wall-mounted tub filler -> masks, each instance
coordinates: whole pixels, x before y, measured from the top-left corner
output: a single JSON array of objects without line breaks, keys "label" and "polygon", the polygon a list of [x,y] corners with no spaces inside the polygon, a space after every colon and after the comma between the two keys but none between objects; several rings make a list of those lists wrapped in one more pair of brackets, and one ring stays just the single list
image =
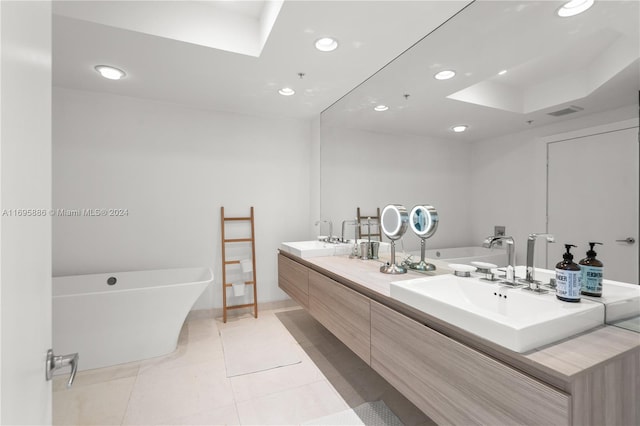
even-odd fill
[{"label": "wall-mounted tub filler", "polygon": [[385,264],[380,268],[380,272],[388,274],[403,274],[407,272],[405,268],[396,264],[395,257],[395,241],[403,236],[407,228],[409,220],[409,216],[405,207],[398,204],[390,204],[383,209],[380,220],[381,227],[383,232],[391,241],[391,256],[390,263]]},{"label": "wall-mounted tub filler", "polygon": [[518,287],[522,285],[516,282],[515,271],[515,244],[514,239],[510,236],[490,236],[485,239],[483,243],[483,247],[487,248],[491,248],[495,246],[498,242],[502,241],[507,244],[507,251],[508,265],[506,269],[506,278],[500,283],[514,287]]},{"label": "wall-mounted tub filler", "polygon": [[437,230],[439,219],[437,210],[432,205],[415,205],[409,215],[409,223],[411,228],[417,236],[421,238],[421,258],[419,262],[411,263],[409,264],[409,268],[413,270],[424,271],[432,271],[436,270],[435,265],[425,262],[425,240],[433,235]]}]

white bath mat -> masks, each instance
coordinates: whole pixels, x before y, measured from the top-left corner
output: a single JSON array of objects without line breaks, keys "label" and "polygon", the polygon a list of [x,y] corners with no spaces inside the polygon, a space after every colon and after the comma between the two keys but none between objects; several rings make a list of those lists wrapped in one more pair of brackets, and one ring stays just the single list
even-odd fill
[{"label": "white bath mat", "polygon": [[304,425],[325,425],[348,426],[356,425],[379,426],[404,426],[400,420],[386,405],[383,401],[378,401],[374,402],[367,402],[355,408],[343,411],[304,423]]},{"label": "white bath mat", "polygon": [[220,332],[223,346],[227,377],[243,375],[299,363],[301,362],[300,348],[286,329],[275,317],[272,321],[266,319],[250,320],[246,324],[224,328]]}]

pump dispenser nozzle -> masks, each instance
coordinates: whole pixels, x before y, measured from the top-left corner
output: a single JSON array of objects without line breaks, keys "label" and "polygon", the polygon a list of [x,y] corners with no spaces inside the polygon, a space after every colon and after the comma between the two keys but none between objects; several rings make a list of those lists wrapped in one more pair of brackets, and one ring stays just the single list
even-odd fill
[{"label": "pump dispenser nozzle", "polygon": [[602,245],[602,243],[596,242],[589,242],[590,248],[586,254],[586,258],[582,259],[579,263],[581,270],[581,293],[588,296],[601,297],[602,293],[603,268],[604,266],[600,260],[595,257],[597,253],[593,250],[595,245]]},{"label": "pump dispenser nozzle", "polygon": [[576,245],[570,244],[565,244],[565,247],[567,251],[563,255],[563,259],[572,261],[571,260],[573,259],[573,255],[570,252],[571,247],[577,247]]},{"label": "pump dispenser nozzle", "polygon": [[603,243],[597,242],[591,242],[587,243],[590,245],[590,250],[586,253],[588,257],[594,257],[598,254],[594,251],[594,245],[603,245]]}]

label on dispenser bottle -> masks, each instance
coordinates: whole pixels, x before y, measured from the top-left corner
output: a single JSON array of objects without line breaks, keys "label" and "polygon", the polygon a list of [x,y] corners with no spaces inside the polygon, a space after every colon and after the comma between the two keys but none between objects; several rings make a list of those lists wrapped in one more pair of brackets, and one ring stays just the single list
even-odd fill
[{"label": "label on dispenser bottle", "polygon": [[575,271],[571,270],[556,269],[556,295],[561,298],[568,299],[574,301],[580,300],[581,288],[581,271],[579,270]]},{"label": "label on dispenser bottle", "polygon": [[581,269],[582,291],[586,293],[593,294],[601,294],[602,292],[603,267],[598,267],[581,265]]}]

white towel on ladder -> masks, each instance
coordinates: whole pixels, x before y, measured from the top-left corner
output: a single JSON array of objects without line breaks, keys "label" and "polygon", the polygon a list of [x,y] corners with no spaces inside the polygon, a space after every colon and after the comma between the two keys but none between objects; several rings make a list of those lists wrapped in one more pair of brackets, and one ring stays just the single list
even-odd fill
[{"label": "white towel on ladder", "polygon": [[234,282],[233,284],[232,282],[233,295],[236,296],[243,296],[245,292],[245,283],[243,282]]},{"label": "white towel on ladder", "polygon": [[253,263],[251,259],[242,259],[244,260],[240,260],[240,263],[242,270],[243,273],[248,273],[253,271]]}]

